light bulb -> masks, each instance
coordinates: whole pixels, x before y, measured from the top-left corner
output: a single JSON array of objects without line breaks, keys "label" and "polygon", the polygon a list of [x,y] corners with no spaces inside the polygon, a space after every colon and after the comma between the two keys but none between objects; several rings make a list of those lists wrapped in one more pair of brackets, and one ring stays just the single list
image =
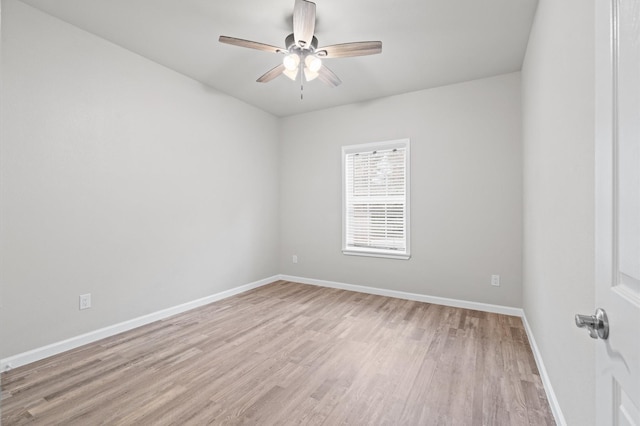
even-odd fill
[{"label": "light bulb", "polygon": [[321,59],[317,57],[312,55],[308,55],[305,59],[305,64],[309,69],[311,71],[315,73],[317,73],[320,69],[322,67],[322,63]]},{"label": "light bulb", "polygon": [[286,55],[283,60],[283,64],[287,70],[292,71],[297,70],[298,64],[299,66],[300,59],[298,55],[294,53],[288,55]]}]

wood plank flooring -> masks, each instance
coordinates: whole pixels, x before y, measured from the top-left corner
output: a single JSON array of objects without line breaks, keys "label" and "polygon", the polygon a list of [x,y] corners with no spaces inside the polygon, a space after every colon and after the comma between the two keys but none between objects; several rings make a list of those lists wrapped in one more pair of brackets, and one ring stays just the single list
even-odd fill
[{"label": "wood plank flooring", "polygon": [[2,424],[127,425],[201,425],[206,424],[317,425],[554,425],[552,416],[533,356],[520,318],[280,281],[2,374]]}]

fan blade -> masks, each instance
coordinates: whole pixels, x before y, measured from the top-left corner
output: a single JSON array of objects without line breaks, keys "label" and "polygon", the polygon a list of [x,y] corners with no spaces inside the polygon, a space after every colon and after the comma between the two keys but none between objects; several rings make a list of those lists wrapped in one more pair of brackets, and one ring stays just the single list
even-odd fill
[{"label": "fan blade", "polygon": [[219,42],[232,45],[264,51],[276,53],[284,52],[285,49],[270,45],[252,41],[232,37],[224,36],[219,36]]},{"label": "fan blade", "polygon": [[283,64],[281,64],[273,68],[264,74],[256,80],[258,82],[265,83],[270,81],[281,75],[285,68]]},{"label": "fan blade", "polygon": [[316,55],[328,58],[339,58],[379,54],[382,50],[382,41],[366,41],[364,42],[357,42],[338,44],[323,47],[316,50]]},{"label": "fan blade", "polygon": [[341,81],[337,75],[327,67],[323,65],[318,72],[318,79],[331,87],[335,87],[341,84]]},{"label": "fan blade", "polygon": [[294,40],[300,47],[304,47],[310,45],[312,41],[315,29],[316,13],[316,4],[306,0],[296,0],[295,2],[293,14],[293,28]]}]

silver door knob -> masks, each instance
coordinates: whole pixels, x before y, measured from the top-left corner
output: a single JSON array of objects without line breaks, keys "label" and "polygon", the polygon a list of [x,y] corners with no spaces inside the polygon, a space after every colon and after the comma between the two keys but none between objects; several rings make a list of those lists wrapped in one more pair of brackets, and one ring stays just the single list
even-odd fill
[{"label": "silver door knob", "polygon": [[595,339],[599,338],[604,340],[607,339],[609,332],[609,325],[606,313],[603,309],[599,308],[596,311],[595,315],[584,315],[576,314],[575,317],[576,326],[580,328],[587,328],[591,337]]}]

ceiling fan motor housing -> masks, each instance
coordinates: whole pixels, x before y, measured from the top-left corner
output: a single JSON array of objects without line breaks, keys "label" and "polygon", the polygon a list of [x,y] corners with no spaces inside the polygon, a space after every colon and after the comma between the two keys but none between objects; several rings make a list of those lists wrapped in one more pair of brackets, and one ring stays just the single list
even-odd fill
[{"label": "ceiling fan motor housing", "polygon": [[311,43],[305,46],[298,46],[295,41],[293,32],[285,38],[285,43],[286,49],[290,52],[298,50],[309,50],[313,53],[316,49],[318,45],[318,39],[313,35]]}]

